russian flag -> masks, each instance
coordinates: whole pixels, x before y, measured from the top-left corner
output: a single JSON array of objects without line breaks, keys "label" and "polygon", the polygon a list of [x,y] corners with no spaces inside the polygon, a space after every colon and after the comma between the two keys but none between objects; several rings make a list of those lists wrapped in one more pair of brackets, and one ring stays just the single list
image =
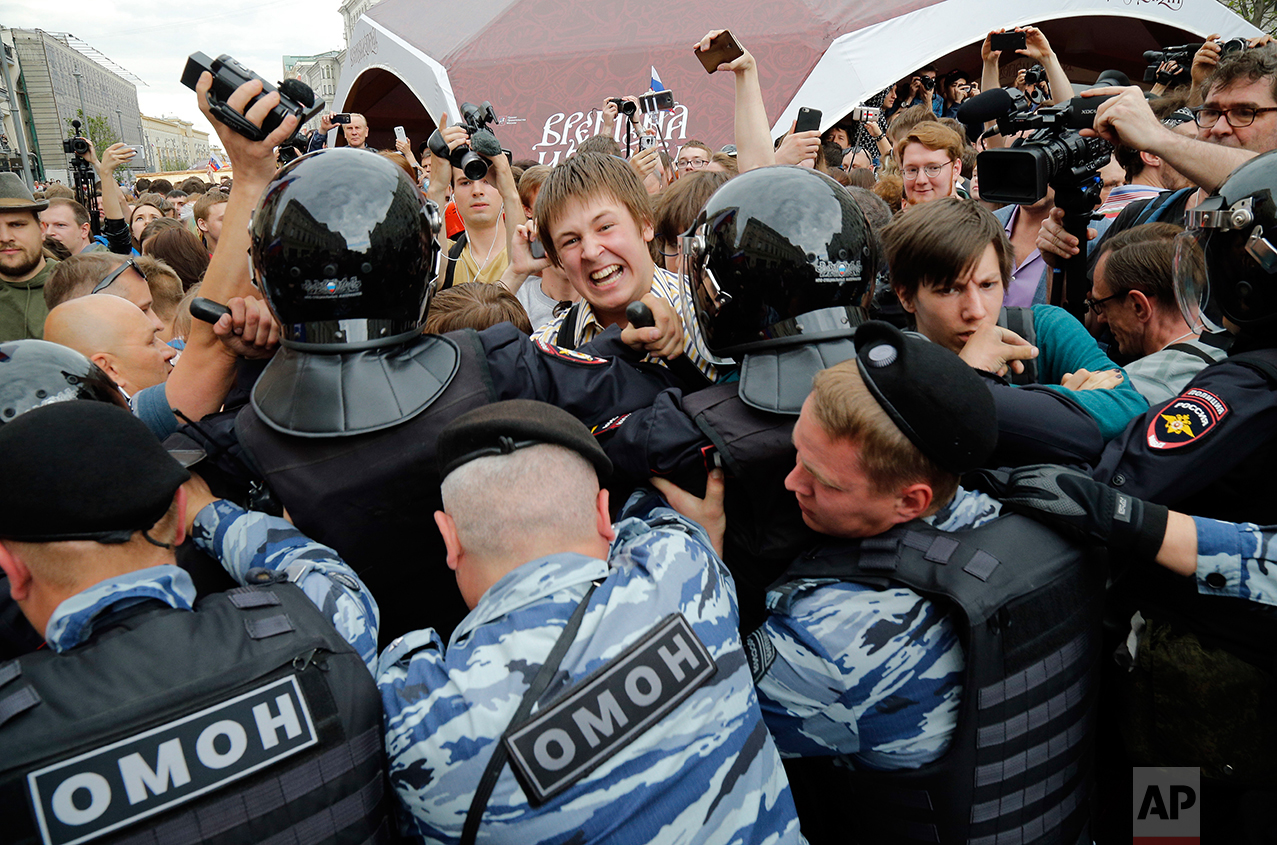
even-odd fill
[{"label": "russian flag", "polygon": [[657,92],[666,90],[654,66],[651,66],[651,79],[650,86],[651,90]]},{"label": "russian flag", "polygon": [[210,156],[208,165],[208,169],[215,172],[220,171],[222,165],[218,161],[215,156]]}]

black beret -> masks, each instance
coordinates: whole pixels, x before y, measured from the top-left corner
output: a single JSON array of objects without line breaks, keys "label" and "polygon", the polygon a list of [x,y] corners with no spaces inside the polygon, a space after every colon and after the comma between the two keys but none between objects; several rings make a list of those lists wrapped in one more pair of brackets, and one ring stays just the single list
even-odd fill
[{"label": "black beret", "polygon": [[499,402],[467,412],[447,425],[439,435],[437,450],[441,480],[462,465],[478,458],[511,453],[517,449],[540,444],[559,445],[578,453],[593,465],[601,479],[611,475],[613,465],[588,428],[569,413],[553,405],[537,401],[520,399]]},{"label": "black beret", "polygon": [[907,335],[886,322],[872,321],[858,327],[854,336],[858,368],[871,392],[906,437],[927,457],[944,470],[960,475],[982,466],[996,446],[998,435],[996,411],[991,393],[977,373],[954,353],[917,335]]},{"label": "black beret", "polygon": [[186,470],[169,456],[152,432],[135,415],[110,403],[71,400],[33,409],[0,428],[0,538],[31,542],[86,540],[114,543],[127,541],[135,531],[149,529],[165,515],[179,486],[190,477]]}]

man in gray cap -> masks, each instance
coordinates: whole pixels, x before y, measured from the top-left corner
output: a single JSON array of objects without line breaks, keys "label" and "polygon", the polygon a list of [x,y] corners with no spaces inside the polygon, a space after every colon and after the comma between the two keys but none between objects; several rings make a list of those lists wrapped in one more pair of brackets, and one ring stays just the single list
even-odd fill
[{"label": "man in gray cap", "polygon": [[732,579],[701,528],[675,514],[656,494],[634,494],[614,527],[600,481],[612,466],[586,426],[563,409],[530,400],[510,400],[469,411],[443,429],[438,444],[444,510],[435,513],[461,593],[471,611],[445,644],[432,627],[408,634],[394,641],[379,660],[378,679],[385,710],[391,780],[414,832],[429,841],[473,843],[480,827],[492,841],[649,843],[684,842],[792,843],[800,841],[795,810],[775,747],[763,725],[737,632],[739,619]]},{"label": "man in gray cap", "polygon": [[43,257],[43,236],[38,214],[49,206],[47,200],[36,201],[27,186],[16,173],[0,172],[0,341],[42,337],[43,323],[48,310],[44,302],[43,286],[57,261]]},{"label": "man in gray cap", "polygon": [[[148,842],[364,842],[390,826],[384,794],[381,713],[370,671],[376,657],[376,604],[348,565],[282,520],[220,501],[173,459],[139,419],[106,401],[59,401],[21,413],[0,427],[0,563],[13,598],[49,647],[0,665],[0,794],[6,796],[6,842],[66,842],[116,833]],[[190,576],[175,565],[174,548],[188,534],[243,587],[197,599]]]},{"label": "man in gray cap", "polygon": [[[813,843],[847,841],[906,843],[991,840],[1075,842],[1085,826],[1091,782],[1087,756],[1093,737],[1090,718],[1103,572],[1067,541],[1027,519],[1003,514],[995,498],[959,485],[960,476],[981,466],[993,450],[998,433],[994,401],[978,375],[952,352],[881,322],[869,322],[855,332],[855,357],[820,372],[792,430],[797,462],[784,484],[796,497],[804,522],[824,539],[790,566],[767,594],[768,618],[745,642],[768,728],[787,760],[804,834]],[[675,496],[674,504],[705,507],[700,500]]]}]

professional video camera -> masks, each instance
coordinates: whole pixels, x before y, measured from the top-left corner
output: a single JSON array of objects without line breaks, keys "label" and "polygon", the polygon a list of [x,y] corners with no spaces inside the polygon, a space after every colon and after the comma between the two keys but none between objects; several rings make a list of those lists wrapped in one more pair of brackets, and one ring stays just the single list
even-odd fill
[{"label": "professional video camera", "polygon": [[487,125],[497,120],[490,102],[485,101],[479,107],[467,102],[461,105],[462,122],[455,124],[466,129],[471,144],[460,146],[450,152],[439,130],[434,131],[427,142],[432,153],[451,162],[453,167],[461,169],[467,178],[473,181],[482,180],[486,175],[490,166],[484,156],[491,158],[504,153],[499,142]]},{"label": "professional video camera", "polygon": [[78,119],[71,122],[74,136],[63,141],[62,145],[65,153],[72,156],[69,165],[76,200],[89,212],[91,229],[94,235],[100,234],[100,219],[97,195],[97,175],[92,165],[84,157],[90,150],[90,144],[81,131],[82,124]]},{"label": "professional video camera", "polygon": [[[218,120],[240,134],[254,141],[261,141],[272,132],[290,115],[298,116],[298,127],[322,111],[326,104],[323,98],[317,97],[311,88],[299,80],[287,79],[279,83],[278,89],[256,73],[244,67],[226,53],[213,60],[199,51],[190,55],[181,78],[182,85],[194,90],[202,72],[207,71],[213,75],[213,84],[207,95],[210,109]],[[226,105],[226,101],[238,87],[253,79],[262,80],[262,92],[250,100],[244,109],[245,113],[262,97],[277,89],[280,96],[280,103],[268,113],[259,129],[240,114]]]},{"label": "professional video camera", "polygon": [[[1078,97],[1059,105],[1034,109],[1024,94],[1016,89],[992,89],[960,105],[957,117],[967,128],[968,136],[978,136],[985,121],[996,120],[997,128],[986,133],[1007,135],[1028,130],[1033,133],[1008,148],[985,150],[977,158],[980,199],[1002,203],[1033,204],[1045,196],[1049,187],[1055,190],[1055,206],[1064,210],[1064,228],[1084,243],[1091,211],[1099,204],[1102,180],[1097,171],[1110,161],[1113,146],[1102,138],[1082,136],[1078,130],[1093,128],[1096,110],[1112,96]],[[1087,287],[1085,251],[1066,262],[1069,308],[1079,315]],[[1103,71],[1092,88],[1129,85],[1129,79],[1119,71]],[[1066,285],[1062,283],[1053,286],[1053,304],[1059,304]]]}]

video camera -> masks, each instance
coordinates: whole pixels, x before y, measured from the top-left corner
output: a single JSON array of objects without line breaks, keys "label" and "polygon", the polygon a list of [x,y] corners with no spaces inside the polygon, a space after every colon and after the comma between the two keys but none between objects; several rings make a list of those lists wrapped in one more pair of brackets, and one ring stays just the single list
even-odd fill
[{"label": "video camera", "polygon": [[[1098,170],[1109,162],[1113,147],[1101,138],[1081,136],[1078,130],[1092,127],[1098,107],[1112,97],[1075,97],[1066,103],[1034,110],[1027,97],[1016,89],[994,89],[969,100],[959,108],[958,119],[972,129],[989,120],[997,120],[997,132],[1006,135],[1026,130],[1034,130],[1032,134],[1008,148],[987,150],[977,156],[977,167],[981,198],[996,202],[1031,204],[1045,196],[1049,186],[1061,191],[1098,182]],[[1125,75],[1115,71],[1104,71],[1093,88],[1129,84]]]},{"label": "video camera", "polygon": [[[1149,63],[1145,70],[1143,82],[1150,83],[1160,82],[1167,85],[1187,83],[1191,77],[1191,66],[1193,58],[1204,44],[1199,42],[1163,48],[1159,51],[1147,51],[1143,53],[1144,60]],[[1249,43],[1246,39],[1238,37],[1226,41],[1218,42],[1221,49],[1221,56],[1246,49]],[[1166,79],[1159,79],[1159,69],[1162,64],[1169,61],[1174,61],[1181,67],[1178,73]]]},{"label": "video camera", "polygon": [[[194,90],[202,72],[212,73],[213,83],[208,95],[210,110],[220,122],[253,141],[261,141],[277,128],[288,115],[298,116],[298,126],[321,112],[327,103],[321,98],[316,96],[311,88],[299,80],[291,79],[282,81],[277,88],[260,76],[244,67],[226,53],[213,60],[199,51],[190,55],[181,78],[182,85]],[[226,101],[238,87],[253,79],[262,80],[262,92],[247,103],[244,109],[245,113],[262,97],[277,89],[280,96],[280,103],[268,113],[259,129],[227,105]]]},{"label": "video camera", "polygon": [[81,130],[82,125],[80,121],[72,120],[73,137],[65,140],[62,143],[64,154],[80,156],[88,152],[90,148],[88,141],[85,139]]},{"label": "video camera", "polygon": [[469,145],[462,145],[450,151],[439,130],[434,130],[427,143],[433,154],[450,161],[453,167],[461,169],[467,178],[473,181],[482,180],[487,174],[490,165],[484,156],[491,158],[504,153],[499,142],[487,125],[496,121],[496,116],[490,102],[485,101],[479,106],[466,102],[461,105],[462,121],[455,124],[466,129],[470,141]]}]

